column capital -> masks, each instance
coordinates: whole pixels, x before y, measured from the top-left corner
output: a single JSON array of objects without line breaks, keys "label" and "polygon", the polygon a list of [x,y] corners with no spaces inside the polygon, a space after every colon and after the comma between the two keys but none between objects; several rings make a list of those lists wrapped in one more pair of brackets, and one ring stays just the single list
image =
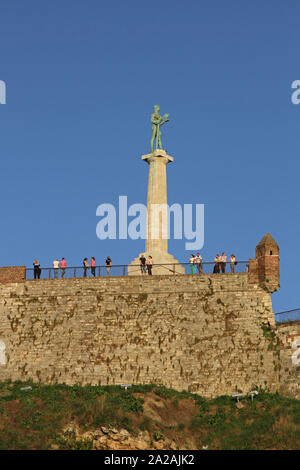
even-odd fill
[{"label": "column capital", "polygon": [[161,158],[166,164],[174,161],[174,158],[166,153],[166,151],[161,149],[156,149],[151,153],[144,155],[142,155],[141,159],[149,163],[152,161],[153,161],[157,160]]}]

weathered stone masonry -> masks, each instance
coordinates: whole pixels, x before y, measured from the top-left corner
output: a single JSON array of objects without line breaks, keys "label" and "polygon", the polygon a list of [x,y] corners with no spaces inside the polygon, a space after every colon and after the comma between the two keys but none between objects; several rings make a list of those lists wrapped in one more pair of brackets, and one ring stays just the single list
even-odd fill
[{"label": "weathered stone masonry", "polygon": [[300,398],[298,357],[295,342],[300,335],[300,324],[276,327],[272,308],[270,292],[255,281],[251,272],[241,274],[146,276],[50,280],[34,280],[0,285],[0,379],[22,380],[31,379],[45,383],[89,384],[158,383],[181,390],[187,389],[208,397],[233,393],[237,391],[248,392],[256,385],[271,391],[281,390],[288,395]]},{"label": "weathered stone masonry", "polygon": [[262,289],[249,287],[248,274],[225,275],[219,276],[176,276],[88,279],[71,279],[52,281],[31,281],[3,288],[0,307],[0,339],[5,343],[7,362],[0,367],[0,379],[31,379],[47,383],[64,382],[68,383],[95,384],[146,383],[155,382],[179,389],[189,389],[207,396],[231,393],[237,390],[248,391],[255,385],[277,390],[279,384],[279,357],[270,345],[275,341],[267,334],[274,323],[270,295]]}]

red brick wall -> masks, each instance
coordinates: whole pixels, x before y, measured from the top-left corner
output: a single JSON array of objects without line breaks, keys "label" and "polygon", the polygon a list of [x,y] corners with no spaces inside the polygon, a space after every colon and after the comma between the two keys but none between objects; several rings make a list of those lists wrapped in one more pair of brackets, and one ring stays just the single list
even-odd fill
[{"label": "red brick wall", "polygon": [[258,274],[258,270],[257,259],[249,259],[249,283],[252,284],[257,284],[259,283]]},{"label": "red brick wall", "polygon": [[257,284],[266,289],[270,292],[273,292],[279,289],[280,285],[279,255],[267,255],[265,256],[257,257],[254,259],[249,259],[249,280],[250,284]]},{"label": "red brick wall", "polygon": [[12,266],[10,267],[0,267],[0,283],[4,284],[11,283],[18,283],[23,282],[25,281],[26,273],[26,267],[24,266]]},{"label": "red brick wall", "polygon": [[279,268],[279,259],[278,255],[272,256],[267,256],[258,260],[258,272],[259,280],[260,284],[264,284],[265,287],[268,288],[270,292],[274,291],[278,289],[280,285]]}]

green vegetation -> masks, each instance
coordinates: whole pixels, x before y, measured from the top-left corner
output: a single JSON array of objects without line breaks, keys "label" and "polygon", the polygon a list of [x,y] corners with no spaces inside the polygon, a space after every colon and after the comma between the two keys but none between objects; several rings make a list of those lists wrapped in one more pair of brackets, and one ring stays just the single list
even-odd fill
[{"label": "green vegetation", "polygon": [[93,442],[92,440],[87,438],[85,439],[76,439],[75,432],[73,431],[66,431],[62,433],[62,435],[58,437],[54,440],[54,444],[57,445],[59,450],[92,450],[93,448]]},{"label": "green vegetation", "polygon": [[[45,385],[28,382],[24,383],[7,381],[0,383],[0,450],[9,449],[48,449],[89,450],[95,448],[91,433],[102,428],[118,430],[126,429],[132,437],[137,437],[141,431],[148,433],[150,441],[166,444],[171,439],[179,450],[187,446],[192,449],[207,447],[213,449],[245,450],[250,449],[300,449],[300,401],[286,398],[278,394],[269,394],[262,390],[252,399],[246,396],[240,400],[242,407],[237,408],[235,400],[230,396],[222,396],[209,400],[187,391],[177,391],[153,384],[147,385],[133,386],[125,390],[118,386],[89,386]],[[70,423],[75,423],[78,433],[70,429]],[[80,436],[88,432],[88,437]]]},{"label": "green vegetation", "polygon": [[164,440],[164,436],[158,431],[156,431],[153,433],[153,437],[154,441],[157,441]]}]

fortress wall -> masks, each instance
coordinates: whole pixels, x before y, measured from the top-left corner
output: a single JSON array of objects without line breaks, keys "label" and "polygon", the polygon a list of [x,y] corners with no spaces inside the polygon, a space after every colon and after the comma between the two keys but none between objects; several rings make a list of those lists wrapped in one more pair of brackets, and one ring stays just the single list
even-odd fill
[{"label": "fortress wall", "polygon": [[278,339],[280,346],[280,359],[281,391],[284,395],[300,399],[300,321],[296,322],[288,323],[278,325],[276,330]]},{"label": "fortress wall", "polygon": [[279,364],[280,360],[274,331],[275,327],[270,294],[258,286],[249,283],[249,274],[206,275],[146,276],[85,279],[34,280],[16,284],[8,284],[0,287],[0,379],[22,380],[31,379],[45,383],[89,384],[158,383],[180,390],[187,389],[207,397],[233,393],[239,390],[247,392],[255,386],[277,390],[280,384]]}]

